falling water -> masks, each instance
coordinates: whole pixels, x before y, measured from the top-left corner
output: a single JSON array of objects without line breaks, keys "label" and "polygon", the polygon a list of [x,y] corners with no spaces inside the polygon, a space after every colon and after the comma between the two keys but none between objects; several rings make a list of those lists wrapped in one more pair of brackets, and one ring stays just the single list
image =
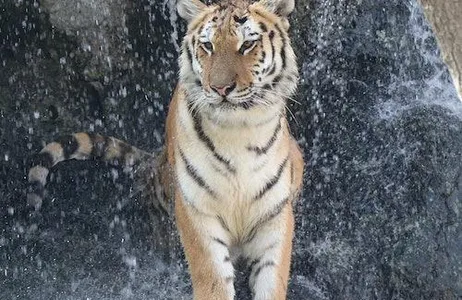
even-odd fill
[{"label": "falling water", "polygon": [[[301,76],[297,104],[290,105],[294,115],[292,128],[306,155],[305,190],[296,205],[297,221],[289,299],[456,299],[462,296],[462,235],[459,212],[462,206],[457,195],[462,144],[461,127],[462,107],[437,49],[433,35],[416,1],[330,0],[299,1],[291,19],[293,44],[298,56]],[[45,142],[72,131],[93,131],[122,138],[150,152],[162,145],[166,110],[177,73],[176,59],[184,26],[174,12],[174,1],[135,1],[128,5],[123,29],[103,31],[106,57],[111,63],[111,70],[92,70],[93,55],[79,42],[85,23],[75,36],[59,30],[38,1],[0,0],[0,126],[0,253],[0,299],[191,299],[191,286],[175,232],[171,232],[171,221],[161,219],[153,228],[140,196],[133,194],[134,177],[117,168],[94,162],[67,162],[54,170],[50,177],[46,205],[33,219],[27,219],[24,204],[28,157],[37,152]],[[97,8],[98,1],[82,1],[87,4]],[[242,281],[236,288],[247,292]]]}]

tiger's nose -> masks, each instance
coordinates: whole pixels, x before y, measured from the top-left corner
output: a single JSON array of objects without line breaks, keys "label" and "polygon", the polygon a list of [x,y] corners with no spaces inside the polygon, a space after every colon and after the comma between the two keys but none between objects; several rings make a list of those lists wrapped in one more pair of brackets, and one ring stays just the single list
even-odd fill
[{"label": "tiger's nose", "polygon": [[232,84],[224,86],[219,86],[211,85],[210,88],[214,91],[221,96],[227,96],[235,89],[236,85],[236,83],[232,83]]}]

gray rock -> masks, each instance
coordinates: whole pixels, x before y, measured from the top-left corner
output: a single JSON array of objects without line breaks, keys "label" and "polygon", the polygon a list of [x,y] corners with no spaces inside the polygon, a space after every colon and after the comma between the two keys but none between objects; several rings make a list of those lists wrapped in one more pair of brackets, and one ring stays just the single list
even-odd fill
[{"label": "gray rock", "polygon": [[459,250],[462,234],[459,214],[462,200],[457,196],[460,190],[461,134],[461,104],[450,82],[446,68],[442,65],[432,36],[417,4],[413,2],[392,1],[386,2],[362,1],[360,5],[349,1],[321,1],[313,3],[314,14],[310,16],[311,26],[301,27],[296,43],[304,43],[303,54],[308,49],[312,54],[302,62],[303,82],[301,89],[302,99],[308,100],[307,107],[298,112],[300,120],[311,120],[300,131],[300,139],[305,142],[307,162],[305,200],[299,204],[299,209],[306,214],[299,218],[295,265],[307,283],[307,293],[312,295],[312,299],[456,299],[462,296],[461,266],[462,258]]},{"label": "gray rock", "polygon": [[128,40],[128,29],[125,24],[126,18],[126,9],[128,2],[124,0],[62,0],[58,1],[50,0],[43,0],[41,5],[49,15],[49,19],[52,26],[72,37],[79,42],[80,50],[91,53],[92,58],[90,62],[81,72],[90,78],[99,78],[99,75],[110,72],[114,69],[125,69],[129,68],[128,60],[124,52],[131,49]]}]

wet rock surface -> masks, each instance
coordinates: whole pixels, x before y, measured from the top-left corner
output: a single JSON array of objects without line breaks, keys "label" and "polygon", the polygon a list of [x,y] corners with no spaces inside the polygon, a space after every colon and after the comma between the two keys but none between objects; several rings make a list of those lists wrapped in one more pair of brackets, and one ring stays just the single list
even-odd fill
[{"label": "wet rock surface", "polygon": [[[291,19],[293,43],[299,58],[301,78],[297,99],[301,104],[291,103],[293,131],[304,150],[306,163],[304,196],[296,205],[297,224],[289,299],[460,299],[462,295],[461,161],[462,151],[462,107],[445,67],[438,55],[434,38],[416,1],[329,0],[299,1]],[[0,208],[0,299],[190,299],[191,289],[184,260],[171,221],[159,216],[154,227],[140,195],[133,195],[133,176],[113,167],[93,162],[70,162],[57,166],[50,178],[46,203],[40,214],[28,219],[25,204],[25,178],[30,157],[46,143],[63,134],[79,131],[92,131],[121,138],[143,149],[154,151],[162,144],[166,109],[176,80],[178,47],[184,26],[173,14],[173,2],[136,1],[120,5],[117,13],[123,20],[105,19],[103,9],[100,26],[78,19],[60,24],[56,16],[70,16],[78,2],[101,10],[109,1],[78,1],[58,9],[54,2],[0,0]],[[76,30],[104,30],[105,39],[92,41],[104,44],[101,52],[85,51],[84,43],[92,34],[76,34]],[[245,283],[241,278],[237,285],[239,299],[248,299]],[[105,62],[107,57],[115,57],[110,68]]]},{"label": "wet rock surface", "polygon": [[76,40],[79,44],[79,50],[83,52],[89,52],[92,59],[82,72],[90,78],[102,73],[109,72],[114,68],[119,69],[128,69],[129,65],[126,59],[125,52],[129,50],[131,46],[127,39],[128,29],[125,24],[126,16],[125,14],[127,2],[123,0],[107,1],[90,1],[86,0],[78,1],[70,0],[52,1],[44,0],[40,2],[40,7],[43,8],[50,18],[50,22],[55,28]]}]

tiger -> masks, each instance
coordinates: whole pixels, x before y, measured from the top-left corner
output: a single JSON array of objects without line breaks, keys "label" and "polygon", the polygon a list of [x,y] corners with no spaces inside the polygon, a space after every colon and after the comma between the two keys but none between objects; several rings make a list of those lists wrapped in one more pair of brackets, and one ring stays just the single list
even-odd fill
[{"label": "tiger", "polygon": [[179,58],[179,79],[170,102],[166,122],[165,145],[159,154],[151,154],[115,138],[80,132],[44,146],[28,176],[30,187],[27,201],[38,209],[45,194],[46,177],[54,165],[68,159],[99,159],[130,169],[154,157],[155,165],[150,187],[160,208],[167,208],[171,203],[176,226],[187,262],[193,289],[193,296],[195,300],[235,299],[235,265],[238,260],[245,261],[249,269],[249,286],[254,300],[286,299],[290,270],[294,222],[294,201],[299,197],[302,187],[304,167],[303,154],[291,132],[286,114],[288,102],[296,91],[298,80],[296,57],[288,34],[289,26],[288,17],[295,7],[294,0],[228,0],[206,4],[198,0],[177,0],[178,15],[188,23]]}]

